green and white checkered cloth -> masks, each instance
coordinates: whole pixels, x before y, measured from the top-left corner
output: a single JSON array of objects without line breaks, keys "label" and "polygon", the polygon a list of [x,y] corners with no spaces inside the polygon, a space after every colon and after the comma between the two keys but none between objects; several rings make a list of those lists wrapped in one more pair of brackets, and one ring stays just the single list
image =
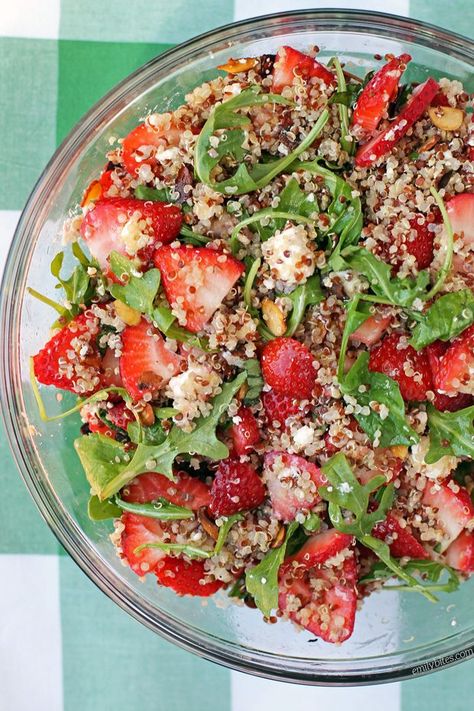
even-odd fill
[{"label": "green and white checkered cloth", "polygon": [[[464,711],[472,706],[474,660],[435,675],[400,684],[352,689],[331,689],[300,687],[263,680],[232,672],[181,651],[138,624],[100,593],[65,553],[41,519],[17,473],[2,431],[0,431],[1,490],[2,498],[0,533],[0,711],[187,711],[280,711],[325,708],[335,711],[353,709],[396,711]],[[119,80],[166,48],[219,25],[263,13],[318,6],[382,10],[433,22],[462,33],[473,32],[474,0],[367,0],[358,2],[319,0],[131,0],[0,0],[0,273],[17,220],[28,194],[55,147],[86,110]]]}]

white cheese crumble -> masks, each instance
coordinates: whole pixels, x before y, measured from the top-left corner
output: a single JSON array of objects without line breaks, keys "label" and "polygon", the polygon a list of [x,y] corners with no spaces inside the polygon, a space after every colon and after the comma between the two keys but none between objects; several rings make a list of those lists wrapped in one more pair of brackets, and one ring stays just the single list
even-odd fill
[{"label": "white cheese crumble", "polygon": [[208,400],[220,391],[221,378],[217,373],[206,366],[198,363],[191,363],[188,370],[171,378],[168,383],[165,395],[172,399],[174,408],[180,412],[173,418],[177,425],[189,432],[192,428],[191,421],[201,415],[208,415],[212,408]]},{"label": "white cheese crumble", "polygon": [[429,437],[425,436],[420,438],[420,442],[412,447],[407,462],[407,469],[409,473],[411,469],[418,477],[421,473],[429,479],[437,480],[444,479],[449,476],[456,467],[460,461],[457,457],[446,455],[433,464],[425,464],[425,458],[430,446],[430,442]]},{"label": "white cheese crumble", "polygon": [[262,254],[271,271],[272,277],[294,287],[305,282],[315,272],[315,256],[310,246],[311,240],[304,225],[289,226],[282,231],[278,232],[262,244]]}]

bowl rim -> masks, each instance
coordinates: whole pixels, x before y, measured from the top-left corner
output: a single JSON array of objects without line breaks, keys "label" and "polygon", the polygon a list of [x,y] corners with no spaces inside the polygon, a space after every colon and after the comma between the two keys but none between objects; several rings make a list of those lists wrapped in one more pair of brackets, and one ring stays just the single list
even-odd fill
[{"label": "bowl rim", "polygon": [[[1,413],[13,457],[27,488],[43,518],[67,552],[98,588],[138,621],[180,647],[226,667],[265,678],[302,684],[333,686],[365,685],[405,679],[413,676],[414,665],[398,663],[395,667],[356,673],[343,665],[349,660],[330,660],[333,667],[340,667],[342,671],[308,670],[303,660],[290,671],[274,666],[278,655],[260,651],[243,654],[235,643],[217,641],[211,634],[197,632],[185,624],[177,625],[170,616],[147,604],[136,595],[132,587],[119,581],[106,565],[97,559],[87,537],[69,515],[58,506],[58,502],[37,475],[33,464],[31,442],[27,441],[26,428],[21,425],[22,405],[18,396],[19,388],[12,387],[11,383],[20,383],[18,339],[12,340],[18,332],[23,294],[19,298],[13,286],[27,255],[27,241],[30,230],[46,210],[46,197],[61,169],[65,158],[72,162],[94,131],[100,132],[101,125],[132,101],[143,85],[147,85],[156,70],[165,71],[167,64],[185,60],[190,51],[205,52],[207,46],[225,39],[231,49],[231,40],[257,27],[263,31],[284,29],[283,20],[314,20],[332,22],[347,30],[369,33],[379,31],[379,36],[402,32],[411,33],[411,42],[431,47],[435,41],[441,46],[449,45],[450,55],[474,64],[474,41],[461,35],[424,22],[386,13],[347,9],[335,10],[322,8],[273,13],[226,24],[192,38],[165,51],[134,71],[102,97],[77,123],[58,147],[37,181],[22,211],[7,258],[0,290],[0,325],[5,336],[2,340],[0,356],[0,392],[2,403]],[[451,648],[436,656],[429,654],[419,660],[416,675],[428,673],[439,667],[436,662],[442,659],[444,667],[456,664],[474,654],[474,640],[465,634]]]}]

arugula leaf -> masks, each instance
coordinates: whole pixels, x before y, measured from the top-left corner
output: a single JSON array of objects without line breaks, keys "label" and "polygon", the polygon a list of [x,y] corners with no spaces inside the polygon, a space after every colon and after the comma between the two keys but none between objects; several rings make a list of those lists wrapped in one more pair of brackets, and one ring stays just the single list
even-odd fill
[{"label": "arugula leaf", "polygon": [[169,307],[165,306],[158,306],[153,309],[151,316],[154,323],[159,330],[167,337],[200,349],[205,351],[209,350],[208,340],[204,337],[200,337],[184,328],[176,324],[176,318]]},{"label": "arugula leaf", "polygon": [[465,456],[474,459],[474,405],[454,412],[440,412],[432,405],[428,403],[427,407],[430,447],[425,457],[426,464],[433,464],[446,455],[461,457]]},{"label": "arugula leaf", "polygon": [[304,529],[309,532],[313,533],[319,531],[322,522],[320,517],[314,513],[310,513],[307,517],[303,524]]},{"label": "arugula leaf", "polygon": [[[300,187],[296,179],[292,177],[280,193],[278,208],[274,208],[274,212],[288,213],[308,218],[320,211],[314,194],[305,193]],[[263,242],[278,230],[283,228],[285,224],[285,218],[272,217],[267,224],[263,225],[259,222],[256,223],[256,228]]]},{"label": "arugula leaf", "polygon": [[224,545],[230,530],[236,522],[243,520],[243,515],[239,513],[228,516],[219,528],[218,538],[215,545],[214,549],[212,553],[215,555],[220,553]]},{"label": "arugula leaf", "polygon": [[446,239],[446,251],[443,263],[437,274],[434,285],[425,297],[426,302],[430,300],[439,292],[451,270],[452,265],[454,248],[454,235],[452,226],[443,199],[435,188],[431,186],[430,191],[434,198],[440,211],[442,216]]},{"label": "arugula leaf", "polygon": [[140,443],[152,445],[160,445],[166,438],[166,434],[160,422],[157,419],[152,426],[145,426],[138,422],[130,422],[127,427],[127,433],[131,441],[136,444],[140,444]]},{"label": "arugula leaf", "polygon": [[[423,580],[427,580],[434,584],[423,586],[431,592],[453,592],[458,589],[460,583],[459,578],[455,571],[448,566],[435,561],[423,559],[411,559],[401,567],[406,571],[413,574],[419,573]],[[383,561],[379,561],[373,565],[371,570],[359,580],[359,583],[368,583],[378,581],[385,581],[395,576],[393,572]],[[402,585],[384,586],[384,590],[412,590],[412,586]],[[439,582],[444,573],[448,574],[446,582]]]},{"label": "arugula leaf", "polygon": [[[218,192],[235,195],[244,194],[263,187],[269,183],[275,176],[282,172],[303,152],[312,144],[322,130],[329,117],[328,111],[324,110],[311,130],[295,150],[286,156],[267,162],[261,162],[249,167],[242,159],[235,173],[229,178],[221,182],[216,182],[212,177],[212,172],[222,158],[222,154],[212,147],[210,139],[219,129],[231,129],[244,127],[250,124],[249,117],[235,112],[240,109],[253,106],[274,103],[292,106],[292,102],[277,94],[271,94],[261,93],[261,87],[254,85],[244,90],[238,95],[214,108],[201,131],[196,144],[194,160],[196,174],[200,181],[208,185]],[[232,149],[235,152],[235,141],[231,141]]]},{"label": "arugula leaf", "polygon": [[244,282],[243,294],[244,302],[250,315],[257,321],[257,327],[260,334],[267,341],[275,338],[274,334],[269,330],[259,312],[252,304],[252,290],[254,282],[261,264],[262,259],[258,258],[251,262],[246,274]]},{"label": "arugula leaf", "polygon": [[317,305],[324,299],[324,295],[321,286],[319,275],[315,274],[289,294],[284,295],[291,299],[293,306],[287,324],[287,329],[285,333],[287,337],[292,336],[301,322],[308,306]]},{"label": "arugula leaf", "polygon": [[81,437],[75,440],[74,445],[82,464],[93,493],[103,500],[115,494],[137,475],[145,471],[156,471],[173,480],[173,461],[180,454],[197,454],[205,456],[214,461],[226,458],[229,453],[228,447],[217,438],[215,431],[221,417],[226,411],[235,394],[246,379],[246,373],[241,373],[231,382],[223,384],[221,392],[212,400],[212,412],[207,416],[196,419],[194,431],[184,432],[174,424],[164,441],[159,444],[153,445],[140,443],[134,452],[127,451],[124,445],[103,435],[96,433]]},{"label": "arugula leaf", "polygon": [[251,404],[258,399],[262,390],[264,382],[261,373],[260,363],[258,359],[248,359],[243,364],[243,369],[246,373],[247,377],[247,383],[248,389],[243,400],[244,404]]},{"label": "arugula leaf", "polygon": [[371,316],[371,304],[363,299],[362,295],[354,295],[345,305],[347,313],[344,329],[341,341],[340,353],[339,354],[337,376],[339,383],[343,383],[344,377],[345,359],[350,336],[353,333]]},{"label": "arugula leaf", "polygon": [[127,502],[115,495],[114,501],[117,507],[125,511],[144,516],[161,520],[178,520],[194,518],[194,511],[171,503],[163,497],[148,503],[135,503]]},{"label": "arugula leaf", "polygon": [[[234,257],[238,252],[240,245],[238,237],[243,228],[254,223],[258,223],[270,217],[275,225],[276,220],[285,222],[288,221],[313,225],[314,221],[304,216],[295,213],[285,212],[279,209],[269,208],[264,208],[241,221],[233,228],[229,243],[230,248]],[[266,226],[266,229],[264,241],[269,238],[274,231],[272,227]]]},{"label": "arugula leaf", "polygon": [[[354,417],[372,441],[378,440],[380,447],[387,447],[397,445],[405,445],[409,446],[418,442],[419,438],[417,434],[408,424],[405,414],[405,405],[397,382],[383,373],[368,371],[369,356],[368,352],[363,352],[340,383],[341,391],[346,399],[352,398],[358,402],[354,412]],[[382,417],[380,413],[380,405],[388,409],[387,417]]]},{"label": "arugula leaf", "polygon": [[151,314],[153,307],[153,303],[159,289],[161,277],[160,273],[158,269],[151,269],[142,273],[138,272],[133,261],[117,252],[113,251],[110,256],[110,266],[112,271],[122,282],[125,275],[128,279],[125,285],[113,284],[109,285],[109,291],[114,298],[126,303],[129,307],[146,314]]},{"label": "arugula leaf", "polygon": [[154,543],[147,543],[140,545],[134,549],[134,554],[137,554],[143,550],[149,548],[162,550],[167,553],[183,553],[193,559],[205,559],[210,557],[210,553],[198,547],[187,544],[152,542]]},{"label": "arugula leaf", "polygon": [[182,241],[187,244],[191,244],[195,246],[199,246],[206,245],[212,238],[198,233],[192,230],[188,225],[182,224],[180,229],[180,233],[184,238]]},{"label": "arugula leaf", "polygon": [[[349,141],[350,131],[349,122],[348,105],[343,102],[339,101],[339,112],[341,136],[340,141],[342,149],[347,152],[349,156],[353,155],[355,151],[356,143],[355,139]],[[340,62],[338,58],[334,58],[332,62],[336,70],[338,91],[341,95],[347,92],[347,87],[345,77]]]},{"label": "arugula leaf", "polygon": [[89,498],[88,507],[88,515],[91,520],[98,521],[117,518],[121,516],[121,509],[112,501],[108,499],[102,501],[96,496],[94,495]]},{"label": "arugula leaf", "polygon": [[463,289],[459,291],[448,293],[438,298],[434,304],[424,313],[417,318],[418,322],[409,341],[410,345],[419,350],[439,339],[443,341],[447,341],[457,336],[474,322],[474,295],[470,289]]},{"label": "arugula leaf", "polygon": [[134,193],[134,197],[141,200],[154,202],[156,201],[168,203],[172,203],[171,196],[171,190],[167,188],[163,188],[159,189],[147,187],[143,185],[138,185],[135,189]]},{"label": "arugula leaf", "polygon": [[286,533],[285,539],[281,546],[270,550],[260,562],[252,568],[247,570],[245,580],[247,591],[252,595],[259,610],[268,618],[271,614],[272,610],[278,608],[278,577],[279,569],[284,560],[287,546],[289,540],[298,527],[298,523],[294,521],[288,525]]}]

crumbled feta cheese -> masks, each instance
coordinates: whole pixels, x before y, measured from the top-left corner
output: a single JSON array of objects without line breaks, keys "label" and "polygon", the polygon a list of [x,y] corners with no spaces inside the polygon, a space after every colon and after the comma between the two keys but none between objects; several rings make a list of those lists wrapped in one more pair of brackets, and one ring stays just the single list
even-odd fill
[{"label": "crumbled feta cheese", "polygon": [[205,365],[197,363],[191,363],[188,370],[171,378],[167,384],[166,396],[172,399],[174,408],[180,412],[174,419],[176,424],[189,432],[192,428],[191,421],[201,415],[208,415],[212,408],[208,400],[220,390],[221,378],[216,372]]},{"label": "crumbled feta cheese", "polygon": [[296,286],[305,282],[315,272],[315,256],[310,246],[310,239],[305,225],[297,225],[286,228],[282,232],[278,232],[262,244],[262,255],[270,268],[273,278],[286,282],[287,285]]},{"label": "crumbled feta cheese", "polygon": [[425,458],[430,446],[430,442],[429,437],[425,436],[420,439],[420,442],[412,447],[407,462],[407,467],[409,473],[413,469],[414,475],[418,476],[422,474],[428,478],[438,480],[448,477],[458,464],[459,460],[457,457],[446,455],[433,464],[425,464]]}]

